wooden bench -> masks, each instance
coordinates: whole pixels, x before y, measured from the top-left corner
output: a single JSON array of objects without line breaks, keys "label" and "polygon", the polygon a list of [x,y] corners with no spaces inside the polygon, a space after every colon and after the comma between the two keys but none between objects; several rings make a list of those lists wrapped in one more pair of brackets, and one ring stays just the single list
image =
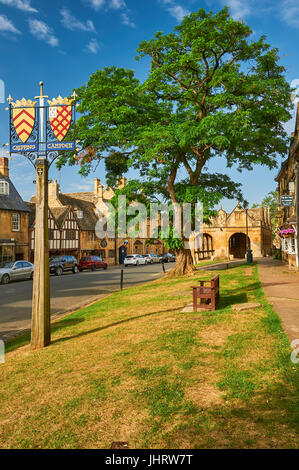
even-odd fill
[{"label": "wooden bench", "polygon": [[[192,286],[193,292],[193,311],[197,312],[198,308],[202,308],[210,310],[215,311],[218,305],[219,301],[219,273],[210,280],[199,280],[200,286]],[[198,299],[200,299],[200,303],[198,303]]]}]

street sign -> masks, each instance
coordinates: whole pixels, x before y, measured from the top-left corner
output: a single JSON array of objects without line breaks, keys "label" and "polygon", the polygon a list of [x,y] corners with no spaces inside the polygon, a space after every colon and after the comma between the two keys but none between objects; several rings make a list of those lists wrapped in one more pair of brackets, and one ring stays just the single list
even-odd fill
[{"label": "street sign", "polygon": [[32,143],[30,144],[14,144],[10,145],[10,153],[27,152],[37,151],[38,149],[38,144],[36,143]]},{"label": "street sign", "polygon": [[280,205],[283,207],[292,206],[294,205],[293,196],[285,195],[281,195],[280,200]]},{"label": "street sign", "polygon": [[49,150],[74,150],[75,148],[75,143],[73,142],[50,142],[52,143],[47,143],[46,147],[48,151]]}]

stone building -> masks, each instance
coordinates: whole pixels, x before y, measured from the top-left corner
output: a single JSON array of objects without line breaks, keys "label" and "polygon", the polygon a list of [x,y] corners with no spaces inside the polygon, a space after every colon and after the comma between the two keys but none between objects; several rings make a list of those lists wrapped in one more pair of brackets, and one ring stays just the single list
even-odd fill
[{"label": "stone building", "polygon": [[210,224],[204,224],[202,240],[199,237],[199,246],[191,245],[193,256],[196,263],[200,260],[205,258],[220,259],[240,259],[245,258],[246,254],[247,248],[251,249],[253,253],[253,257],[261,257],[270,255],[272,246],[272,232],[270,214],[269,209],[262,206],[258,208],[245,210],[238,204],[231,213],[227,213],[221,206],[216,218],[211,219]]},{"label": "stone building", "polygon": [[29,216],[30,211],[20,196],[9,177],[8,157],[1,157],[0,160],[0,263],[22,259],[29,260],[29,242],[28,238]]},{"label": "stone building", "polygon": [[[292,137],[288,158],[282,163],[280,170],[275,180],[278,184],[277,190],[278,194],[278,210],[276,215],[278,219],[277,237],[278,245],[282,250],[282,258],[291,266],[296,267],[296,255],[297,251],[296,234],[296,210],[295,206],[296,196],[296,158],[299,158],[299,102],[297,108],[297,113],[295,127]],[[293,201],[291,206],[281,206],[281,196],[290,196]],[[286,239],[279,235],[280,231],[288,229],[294,234],[290,234]]]}]

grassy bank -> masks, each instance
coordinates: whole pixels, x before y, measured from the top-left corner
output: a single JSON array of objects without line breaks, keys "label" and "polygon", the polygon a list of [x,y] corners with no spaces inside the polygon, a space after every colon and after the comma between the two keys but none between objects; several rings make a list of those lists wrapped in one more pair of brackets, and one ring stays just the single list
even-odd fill
[{"label": "grassy bank", "polygon": [[[221,303],[218,312],[181,313],[182,307],[191,300],[191,286],[199,279],[212,277],[216,273],[200,272],[194,278],[164,279],[113,294],[96,304],[70,315],[55,323],[52,346],[37,352],[31,352],[27,345],[6,354],[6,363],[0,366],[1,387],[0,394],[0,447],[45,448],[109,448],[112,441],[127,441],[130,448],[204,448],[298,447],[299,379],[298,368],[290,360],[290,347],[277,316],[265,299],[257,274],[257,267],[245,265],[221,272]],[[254,311],[233,312],[232,304],[257,300],[263,305]]]}]

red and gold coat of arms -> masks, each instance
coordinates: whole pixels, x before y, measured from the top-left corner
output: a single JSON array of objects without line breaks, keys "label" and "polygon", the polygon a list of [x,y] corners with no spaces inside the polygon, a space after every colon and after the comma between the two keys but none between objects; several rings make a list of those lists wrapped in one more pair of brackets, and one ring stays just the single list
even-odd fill
[{"label": "red and gold coat of arms", "polygon": [[72,119],[72,103],[73,99],[63,98],[60,96],[56,99],[55,97],[52,101],[48,100],[50,106],[49,111],[49,120],[51,128],[56,138],[60,141],[62,141],[66,135],[70,127]]},{"label": "red and gold coat of arms", "polygon": [[34,127],[35,120],[36,114],[35,105],[37,101],[33,102],[30,100],[26,101],[24,97],[22,100],[18,100],[14,103],[12,103],[13,107],[12,114],[14,127],[17,134],[20,139],[25,144],[31,134]]}]

